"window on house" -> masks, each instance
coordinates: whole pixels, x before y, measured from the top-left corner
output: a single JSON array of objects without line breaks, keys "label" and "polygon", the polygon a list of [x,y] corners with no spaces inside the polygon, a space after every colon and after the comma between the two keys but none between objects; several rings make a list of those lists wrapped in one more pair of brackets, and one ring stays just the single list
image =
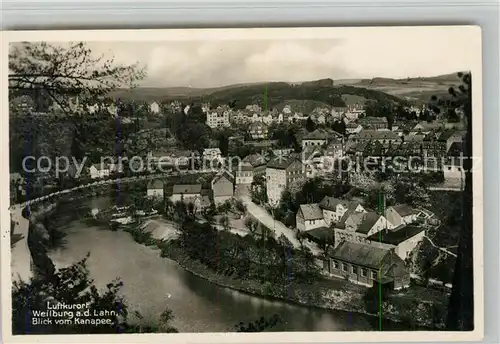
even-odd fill
[{"label": "window on house", "polygon": [[362,277],[366,277],[367,273],[366,269],[365,268],[361,268],[361,275]]},{"label": "window on house", "polygon": [[372,279],[376,279],[377,278],[377,274],[376,271],[371,271],[371,277]]},{"label": "window on house", "polygon": [[348,271],[348,269],[347,264],[343,263],[342,264],[342,270],[346,272]]},{"label": "window on house", "polygon": [[352,266],[351,268],[351,272],[354,274],[357,274],[357,267],[356,266]]},{"label": "window on house", "polygon": [[338,261],[333,261],[333,265],[335,269],[339,269],[339,265],[340,265]]}]

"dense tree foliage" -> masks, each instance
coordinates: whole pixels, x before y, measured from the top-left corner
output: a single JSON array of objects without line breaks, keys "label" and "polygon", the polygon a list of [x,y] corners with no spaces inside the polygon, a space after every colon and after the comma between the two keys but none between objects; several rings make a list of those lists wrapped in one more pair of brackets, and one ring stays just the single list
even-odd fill
[{"label": "dense tree foliage", "polygon": [[277,148],[293,148],[297,152],[299,152],[301,148],[301,144],[299,142],[297,138],[297,134],[300,127],[296,125],[276,124],[278,125],[271,125],[269,128],[269,135],[272,140],[277,140]]},{"label": "dense tree foliage", "polygon": [[335,121],[330,125],[331,129],[332,129],[338,133],[344,135],[345,137],[346,133],[346,123],[342,120],[338,120],[340,121]]},{"label": "dense tree foliage", "polygon": [[[240,236],[227,231],[219,231],[208,223],[201,224],[185,215],[184,220],[180,228],[180,234],[178,242],[183,253],[188,255],[192,259],[197,260],[216,273],[242,280],[254,280],[269,284],[269,288],[283,292],[290,283],[304,283],[312,282],[318,275],[318,269],[310,252],[296,250],[289,246],[282,244],[273,237],[273,231],[260,225],[254,235]],[[169,249],[167,244],[163,249]]]},{"label": "dense tree foliage", "polygon": [[72,97],[77,95],[83,104],[91,105],[100,98],[105,96],[115,88],[127,86],[134,86],[136,81],[144,77],[144,69],[140,69],[138,64],[130,65],[120,65],[112,59],[106,59],[102,56],[98,57],[94,56],[89,48],[83,43],[71,43],[67,46],[57,46],[42,42],[25,42],[12,45],[9,54],[9,92],[13,95],[29,93],[34,96],[35,102],[47,97],[54,101],[66,113],[72,113]]},{"label": "dense tree foliage", "polygon": [[210,128],[205,125],[204,121],[202,121],[196,116],[192,116],[181,111],[170,115],[167,121],[168,121],[167,127],[177,139],[182,147],[193,150],[200,151],[204,148],[208,147],[210,138]]}]

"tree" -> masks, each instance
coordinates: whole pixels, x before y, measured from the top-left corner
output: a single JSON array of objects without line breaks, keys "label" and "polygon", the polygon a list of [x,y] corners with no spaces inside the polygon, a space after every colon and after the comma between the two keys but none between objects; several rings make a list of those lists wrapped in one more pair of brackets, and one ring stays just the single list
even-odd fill
[{"label": "tree", "polygon": [[310,118],[312,117],[308,117],[306,121],[306,129],[308,132],[312,132],[316,129],[316,125],[312,119]]},{"label": "tree", "polygon": [[261,223],[259,223],[259,228],[261,236],[261,240],[264,242],[269,239],[274,237],[275,232],[274,231],[263,224]]},{"label": "tree", "polygon": [[250,193],[252,201],[258,204],[263,204],[267,203],[268,200],[267,195],[267,190],[265,177],[262,175],[254,175],[254,177],[251,186]]},{"label": "tree", "polygon": [[390,112],[387,112],[386,116],[385,116],[387,120],[388,125],[388,129],[391,130],[392,130],[392,126],[394,122],[394,114],[391,110]]},{"label": "tree", "polygon": [[235,200],[234,205],[235,203],[235,209],[241,213],[244,214],[246,213],[247,209],[244,203],[240,200]]},{"label": "tree", "polygon": [[186,220],[188,212],[186,204],[181,200],[180,201],[176,201],[174,204],[174,212],[173,216],[175,221],[181,223],[182,223]]},{"label": "tree", "polygon": [[160,332],[169,333],[177,333],[179,332],[176,328],[171,325],[171,323],[174,319],[173,311],[169,309],[165,309],[160,316],[160,327],[162,331]]},{"label": "tree", "polygon": [[215,206],[212,202],[210,205],[203,210],[203,216],[207,222],[212,223],[216,214],[217,211]]},{"label": "tree", "polygon": [[[449,304],[447,324],[447,329],[453,331],[471,331],[474,327],[474,294],[473,283],[474,279],[473,268],[473,226],[472,201],[473,197],[472,180],[472,163],[471,159],[464,160],[465,181],[465,185],[463,193],[463,221],[460,233],[459,245],[453,280],[453,287]],[[453,105],[457,108],[463,109],[467,126],[467,131],[465,139],[465,156],[472,157],[472,81],[470,73],[459,73],[458,75],[462,80],[462,84],[458,89],[450,88],[449,91],[454,100]]]},{"label": "tree", "polygon": [[458,114],[457,113],[454,108],[448,108],[446,114],[446,118],[449,122],[456,123],[460,121],[460,118]]},{"label": "tree", "polygon": [[225,215],[220,218],[219,223],[223,228],[224,230],[228,231],[230,227],[230,224],[229,219],[227,215]]},{"label": "tree", "polygon": [[186,115],[181,108],[179,111],[170,115],[168,120],[167,127],[176,137],[183,147],[187,149],[200,150],[203,148],[208,146],[209,140],[209,128],[204,123],[189,115]]},{"label": "tree", "polygon": [[365,103],[365,112],[367,117],[386,117],[388,124],[390,130],[394,121],[394,114],[395,110],[394,107],[394,103],[384,100],[372,100]]},{"label": "tree", "polygon": [[331,128],[335,131],[343,135],[346,135],[346,123],[343,121],[345,120],[335,120],[332,125]]},{"label": "tree", "polygon": [[[109,154],[116,152],[116,147],[126,140],[123,130],[117,130],[115,121],[111,119],[109,113],[99,109],[91,114],[87,107],[103,100],[110,92],[119,87],[133,87],[137,81],[145,77],[145,70],[140,68],[138,64],[126,65],[117,64],[111,59],[93,56],[92,51],[83,43],[71,43],[66,46],[57,46],[42,42],[25,42],[12,45],[9,54],[9,94],[10,98],[25,94],[33,97],[40,111],[47,111],[50,102],[57,106],[53,113],[59,116],[56,120],[62,132],[58,133],[56,125],[50,132],[42,131],[35,142],[26,137],[20,142],[31,142],[39,146],[46,142],[51,150],[57,149],[51,139],[63,140],[68,137],[69,142],[61,142],[60,147],[71,147],[71,154],[80,160],[85,152],[92,152],[99,148],[105,147]],[[26,126],[11,125],[16,131],[26,131]],[[55,118],[44,118],[43,121],[53,121]]]},{"label": "tree", "polygon": [[222,203],[218,206],[217,210],[219,213],[223,213],[227,215],[228,212],[231,211],[232,207],[231,201],[227,200],[226,201]]},{"label": "tree", "polygon": [[220,149],[223,156],[227,156],[229,152],[229,138],[231,135],[231,133],[229,131],[225,130],[220,132],[219,132],[217,136],[217,140],[219,141],[219,149]]},{"label": "tree", "polygon": [[255,235],[257,231],[258,227],[258,223],[251,218],[249,216],[245,221],[245,226],[249,231],[252,235]]},{"label": "tree", "polygon": [[187,205],[187,213],[190,217],[194,217],[195,213],[195,207],[193,203],[191,202],[190,201]]}]

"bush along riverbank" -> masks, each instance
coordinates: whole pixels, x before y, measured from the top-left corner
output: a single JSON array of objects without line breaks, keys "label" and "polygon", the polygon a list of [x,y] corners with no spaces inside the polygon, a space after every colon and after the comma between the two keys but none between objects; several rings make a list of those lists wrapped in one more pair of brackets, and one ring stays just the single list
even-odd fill
[{"label": "bush along riverbank", "polygon": [[443,328],[446,314],[446,304],[439,300],[426,301],[416,295],[409,297],[404,293],[384,295],[380,301],[378,291],[355,285],[340,279],[333,279],[323,276],[314,261],[314,256],[306,250],[294,249],[270,237],[248,235],[244,237],[224,231],[218,231],[208,224],[201,224],[188,219],[179,227],[179,238],[166,242],[153,239],[149,233],[143,232],[138,226],[128,229],[136,241],[142,244],[160,247],[162,256],[174,260],[187,271],[220,286],[259,296],[282,300],[312,307],[353,312],[374,316],[381,316],[378,326],[384,329],[384,322],[401,323],[395,327],[399,330],[417,329],[438,330]]}]

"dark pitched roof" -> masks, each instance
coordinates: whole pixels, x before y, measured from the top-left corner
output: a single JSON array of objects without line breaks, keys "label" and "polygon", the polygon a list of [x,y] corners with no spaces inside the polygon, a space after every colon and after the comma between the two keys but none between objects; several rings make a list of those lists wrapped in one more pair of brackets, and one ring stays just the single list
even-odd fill
[{"label": "dark pitched roof", "polygon": [[364,215],[361,222],[356,231],[363,234],[367,234],[379,219],[380,215],[375,212],[370,212],[366,213],[363,213]]},{"label": "dark pitched roof", "polygon": [[345,223],[350,216],[354,216],[353,218],[354,222],[355,222],[359,224],[360,223],[360,219],[362,219],[362,212],[356,212],[356,211],[352,209],[348,209],[348,211],[346,211],[340,220],[336,225],[336,227],[341,228],[345,227]]},{"label": "dark pitched roof", "polygon": [[260,154],[257,153],[246,156],[243,160],[243,162],[245,162],[249,163],[254,167],[262,165],[264,165],[266,162],[265,158]]},{"label": "dark pitched roof", "polygon": [[425,135],[415,134],[417,135],[405,135],[404,138],[404,142],[420,142],[424,140],[425,139]]},{"label": "dark pitched roof", "polygon": [[217,183],[220,179],[224,177],[230,181],[232,183],[234,183],[235,178],[234,177],[231,173],[225,170],[216,175],[212,181],[213,183]]},{"label": "dark pitched roof", "polygon": [[415,125],[414,130],[416,126],[421,126],[424,130],[428,131],[429,130],[436,129],[444,127],[444,123],[436,121],[432,122],[430,122],[422,121]]},{"label": "dark pitched roof", "polygon": [[278,157],[270,161],[267,165],[268,168],[279,169],[287,169],[290,165],[296,161],[298,161],[295,157],[289,158]]},{"label": "dark pitched roof", "polygon": [[336,211],[337,206],[340,204],[347,208],[349,206],[349,202],[345,200],[343,200],[329,196],[325,196],[318,205],[323,209],[334,211]]},{"label": "dark pitched roof", "polygon": [[246,162],[241,162],[236,169],[236,171],[240,172],[241,171],[253,171],[254,168],[250,163]]},{"label": "dark pitched roof", "polygon": [[187,184],[185,185],[179,184],[173,186],[173,194],[199,194],[201,191],[201,184]]},{"label": "dark pitched roof", "polygon": [[344,229],[346,221],[350,218],[355,225],[355,226],[359,227],[362,223],[364,220],[366,216],[366,212],[360,211],[362,212],[359,212],[355,210],[357,206],[357,204],[355,207],[353,202],[337,224],[335,225],[337,228]]},{"label": "dark pitched roof", "polygon": [[303,140],[327,140],[329,137],[329,133],[322,129],[317,129],[312,132],[309,132],[304,135],[302,139]]},{"label": "dark pitched roof", "polygon": [[327,140],[336,137],[342,137],[342,135],[336,131],[324,129],[317,129],[312,132],[308,133],[307,133],[303,136],[302,140]]},{"label": "dark pitched roof", "polygon": [[362,131],[352,136],[353,139],[388,139],[396,140],[400,139],[399,135],[391,131],[386,131],[366,130],[362,130]]},{"label": "dark pitched roof", "polygon": [[381,266],[381,262],[390,251],[369,245],[359,243],[344,241],[337,246],[330,254],[331,258],[336,259],[343,261],[352,263],[356,265],[364,266],[377,269]]},{"label": "dark pitched roof", "polygon": [[317,157],[323,156],[323,150],[321,147],[317,146],[307,146],[303,149],[302,153],[302,157],[307,160],[310,159]]},{"label": "dark pitched roof", "polygon": [[413,225],[407,226],[403,225],[387,231],[381,231],[372,235],[372,236],[368,237],[368,240],[373,241],[384,243],[392,245],[398,245],[403,242],[411,238],[425,230],[426,229],[422,227],[412,226]]},{"label": "dark pitched roof", "polygon": [[385,117],[366,117],[359,120],[359,121],[363,123],[388,123],[387,118]]},{"label": "dark pitched roof", "polygon": [[320,241],[333,242],[334,238],[334,232],[331,228],[325,227],[318,227],[320,228],[316,228],[306,231],[305,234],[311,237]]},{"label": "dark pitched roof", "polygon": [[454,135],[460,135],[462,138],[464,135],[464,133],[460,131],[452,130],[447,130],[445,131],[439,135],[438,140],[441,141],[446,141]]},{"label": "dark pitched roof", "polygon": [[321,209],[317,203],[313,203],[315,204],[306,204],[300,205],[300,210],[302,213],[305,220],[312,220],[323,219],[323,214]]},{"label": "dark pitched roof", "polygon": [[147,186],[148,189],[162,189],[164,188],[164,184],[163,181],[159,180],[153,180],[149,182]]},{"label": "dark pitched roof", "polygon": [[415,213],[415,210],[410,206],[406,204],[402,204],[393,206],[392,207],[399,215],[403,217],[407,216],[412,215]]}]

